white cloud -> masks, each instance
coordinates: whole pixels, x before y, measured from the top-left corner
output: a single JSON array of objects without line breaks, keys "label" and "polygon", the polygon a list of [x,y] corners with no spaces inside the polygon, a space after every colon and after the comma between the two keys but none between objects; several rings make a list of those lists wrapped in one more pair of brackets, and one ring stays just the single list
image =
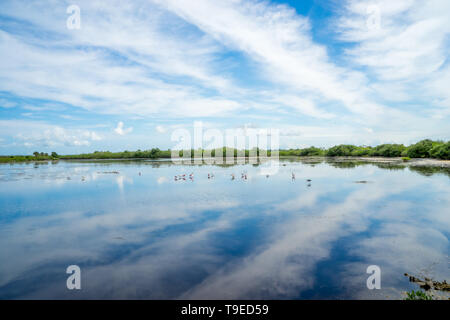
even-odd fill
[{"label": "white cloud", "polygon": [[117,134],[121,135],[125,135],[131,132],[132,132],[133,128],[131,127],[124,129],[124,124],[121,120],[117,125],[117,126],[114,130]]},{"label": "white cloud", "polygon": [[[1,3],[2,13],[18,19],[23,19],[32,23],[38,28],[55,36],[43,39],[26,33],[18,35],[0,30],[0,48],[2,55],[0,79],[5,83],[10,83],[3,89],[17,95],[42,99],[49,99],[69,104],[100,113],[150,115],[163,111],[169,116],[211,116],[227,112],[238,106],[234,101],[221,98],[217,92],[228,91],[233,86],[226,77],[210,72],[215,69],[213,55],[218,49],[211,39],[201,34],[190,31],[179,34],[167,30],[167,18],[172,22],[172,27],[189,28],[185,23],[147,1],[126,4],[118,1],[104,6],[99,2],[84,1],[79,4],[83,15],[82,29],[69,31],[49,21],[59,21],[65,8],[63,3],[50,9],[36,1],[27,4],[27,10],[20,10],[17,3]],[[189,80],[181,84],[162,80],[160,75],[173,78],[184,77]],[[214,89],[217,93],[203,94],[204,89]],[[118,56],[129,62],[125,64]],[[89,47],[85,51],[79,47]]]},{"label": "white cloud", "polygon": [[[67,105],[84,109],[95,116],[110,114],[135,119],[158,118],[162,120],[206,117],[225,122],[245,117],[252,121],[258,119],[263,127],[277,118],[280,127],[297,122],[304,127],[311,120],[326,133],[330,127],[339,128],[354,126],[354,132],[369,127],[375,132],[370,138],[380,140],[385,137],[408,140],[431,133],[444,139],[449,133],[444,124],[450,113],[450,97],[448,93],[448,70],[444,63],[448,55],[448,1],[431,0],[421,7],[413,0],[359,2],[349,1],[336,22],[338,40],[348,48],[342,56],[331,55],[325,45],[314,41],[313,28],[320,30],[319,23],[299,14],[288,6],[257,0],[221,1],[154,0],[129,3],[118,1],[80,1],[82,28],[78,30],[66,30],[64,13],[67,4],[58,3],[51,7],[38,1],[27,1],[26,11],[21,2],[0,2],[1,14],[23,22],[18,26],[5,23],[0,32],[0,78],[2,90],[15,97],[40,99],[46,101],[34,104],[27,101],[22,107],[42,113],[60,111]],[[367,31],[367,4],[379,5],[381,15],[381,29]],[[2,106],[11,108],[20,105],[6,99]],[[399,103],[418,106],[415,110],[404,108]],[[421,128],[420,135],[407,127]],[[116,133],[127,133],[118,126]],[[26,25],[33,24],[33,33]],[[347,135],[347,130],[336,134]]]},{"label": "white cloud", "polygon": [[164,126],[160,125],[157,125],[156,127],[156,131],[159,133],[166,133],[167,131],[167,130]]},{"label": "white cloud", "polygon": [[28,146],[48,146],[50,147],[63,145],[68,146],[89,146],[92,141],[98,141],[102,139],[94,132],[79,130],[74,130],[70,131],[65,129],[61,127],[54,127],[45,130],[41,133],[34,132],[31,135],[27,134],[18,134],[17,137],[20,140],[24,141],[24,144]]},{"label": "white cloud", "polygon": [[[400,79],[409,79],[413,77],[423,77],[438,70],[444,63],[448,54],[448,49],[446,37],[450,32],[450,25],[448,18],[450,11],[450,3],[445,0],[432,0],[427,2],[411,0],[388,1],[384,0],[347,1],[346,10],[339,21],[338,26],[341,39],[359,44],[348,51],[352,58],[358,63],[372,68],[380,78],[385,80]],[[366,8],[370,5],[376,5],[379,9],[382,27],[374,32],[366,27],[365,22],[368,18]]]},{"label": "white cloud", "polygon": [[335,115],[324,110],[319,109],[316,105],[313,99],[305,99],[305,98],[292,95],[288,96],[284,96],[280,95],[282,96],[277,96],[273,98],[274,102],[277,102],[290,107],[295,110],[297,110],[306,115],[321,119],[329,119],[335,117]]},{"label": "white cloud", "polygon": [[[445,0],[432,0],[428,1],[408,0],[391,1],[383,0],[357,1],[349,0],[336,23],[339,38],[354,44],[346,52],[347,56],[355,65],[367,68],[369,73],[373,75],[376,81],[371,87],[376,91],[387,101],[420,104],[422,115],[431,119],[442,120],[450,115],[450,110],[448,54],[450,47],[449,39],[450,31],[450,2]],[[367,15],[365,10],[370,4],[379,7],[381,26],[379,30],[371,31],[364,25]]]},{"label": "white cloud", "polygon": [[11,134],[11,132],[17,133],[12,136],[16,144],[22,145],[26,147],[51,147],[66,146],[70,147],[77,146],[89,146],[94,141],[99,141],[103,139],[99,134],[94,131],[82,129],[68,129],[58,126],[50,125],[42,122],[15,120],[1,120],[0,125],[1,127],[0,134]]},{"label": "white cloud", "polygon": [[[306,91],[318,94],[314,102],[300,107],[296,101],[283,101],[282,106],[292,107],[291,111],[295,111],[314,117],[328,117],[329,113],[315,107],[318,103],[331,99],[342,103],[355,113],[371,113],[380,111],[380,106],[367,100],[364,95],[365,88],[358,83],[365,78],[360,74],[337,67],[330,62],[324,47],[314,44],[310,35],[310,21],[286,7],[252,1],[240,2],[233,1],[225,2],[197,1],[195,6],[183,1],[170,1],[158,7],[150,2],[142,2],[125,5],[119,2],[106,6],[84,2],[80,4],[84,16],[82,29],[68,32],[48,22],[57,19],[58,10],[44,10],[46,17],[42,16],[41,4],[33,1],[28,11],[18,10],[14,4],[4,4],[3,12],[19,18],[26,19],[48,31],[60,35],[64,40],[45,39],[46,46],[34,45],[44,40],[20,36],[4,32],[0,32],[0,47],[3,53],[2,76],[8,85],[5,89],[19,95],[60,101],[98,112],[106,113],[147,115],[164,112],[167,116],[182,117],[211,117],[224,115],[254,107],[260,107],[271,94],[257,90],[244,90],[233,84],[231,79],[218,70],[217,55],[225,46],[232,50],[241,50],[258,63],[263,76],[268,80],[282,86],[285,95],[301,99]],[[162,80],[158,73],[171,77],[187,77],[190,81],[181,85]],[[167,19],[186,33],[165,32]],[[111,58],[109,50],[135,63],[125,64]],[[65,50],[60,48],[91,46],[90,50]],[[193,31],[191,24],[199,27],[203,32]],[[217,90],[218,94],[204,92],[209,88]],[[180,16],[184,21],[173,15],[171,11]]]},{"label": "white cloud", "polygon": [[17,106],[17,104],[8,100],[4,99],[5,98],[0,98],[0,107],[5,108],[12,108]]},{"label": "white cloud", "polygon": [[252,59],[261,64],[261,69],[266,73],[266,77],[277,83],[297,91],[318,94],[318,101],[338,101],[351,111],[360,114],[372,114],[382,112],[385,108],[367,99],[368,88],[364,86],[365,78],[363,74],[338,67],[331,62],[324,47],[314,43],[310,33],[310,22],[307,18],[297,15],[293,9],[280,5],[272,5],[266,2],[248,1],[223,1],[219,2],[203,0],[196,1],[196,6],[189,5],[189,1],[176,1],[157,1],[184,19],[196,25],[205,32],[232,49],[243,51]]}]

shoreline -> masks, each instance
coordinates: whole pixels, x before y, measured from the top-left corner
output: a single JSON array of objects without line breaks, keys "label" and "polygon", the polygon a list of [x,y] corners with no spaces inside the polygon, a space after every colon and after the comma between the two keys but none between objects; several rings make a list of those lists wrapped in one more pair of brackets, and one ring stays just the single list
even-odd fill
[{"label": "shoreline", "polygon": [[[402,166],[427,167],[431,167],[450,168],[450,160],[445,160],[430,158],[414,158],[405,161],[400,157],[363,157],[341,156],[337,157],[317,156],[280,156],[278,160],[296,160],[306,162],[315,162],[319,161],[343,163],[348,162],[357,162],[374,163],[398,165]],[[121,158],[99,159],[92,158],[94,159],[64,159],[42,160],[33,160],[0,162],[0,164],[5,164],[34,163],[43,163],[63,161],[74,162],[91,162],[114,161],[135,161],[158,162],[168,161],[173,162],[171,158],[158,158],[154,159],[148,158]],[[258,161],[270,161],[272,157],[266,157],[264,158],[259,158]],[[190,161],[182,158],[174,161],[182,163]],[[214,160],[214,158],[204,158],[203,161]],[[240,161],[244,158],[233,158]],[[191,161],[198,160],[192,157]],[[243,163],[235,163],[239,165]]]},{"label": "shoreline", "polygon": [[395,157],[391,158],[385,157],[354,157],[344,156],[342,157],[316,157],[319,158],[330,159],[334,162],[351,162],[360,161],[370,163],[380,163],[407,166],[435,167],[450,168],[450,160],[445,160],[430,158],[413,158],[409,160],[404,161],[401,157]]}]

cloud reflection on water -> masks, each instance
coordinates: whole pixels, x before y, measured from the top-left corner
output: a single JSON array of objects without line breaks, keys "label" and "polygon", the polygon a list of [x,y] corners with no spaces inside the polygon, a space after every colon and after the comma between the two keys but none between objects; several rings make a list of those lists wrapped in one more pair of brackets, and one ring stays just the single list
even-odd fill
[{"label": "cloud reflection on water", "polygon": [[[15,217],[0,224],[1,241],[0,297],[59,298],[193,298],[208,299],[297,298],[306,292],[316,291],[315,297],[323,298],[330,297],[326,287],[338,288],[335,298],[390,297],[399,298],[404,272],[412,272],[437,261],[433,274],[441,280],[449,276],[445,261],[448,257],[449,201],[445,196],[450,190],[448,177],[442,176],[425,177],[406,171],[388,171],[375,168],[338,169],[325,164],[314,167],[294,163],[280,169],[279,174],[270,178],[252,176],[252,167],[245,168],[253,178],[245,183],[228,180],[227,175],[232,171],[238,172],[240,167],[221,168],[213,182],[205,178],[211,167],[196,167],[196,183],[183,184],[170,181],[160,184],[160,177],[170,176],[170,167],[141,167],[119,165],[120,176],[100,175],[85,181],[86,194],[79,194],[80,201],[98,197],[95,207],[91,205],[53,209],[48,202],[51,214],[20,216],[13,204],[6,201],[4,193],[0,193],[0,204]],[[82,266],[84,289],[77,295],[63,288],[65,274],[56,275],[66,264],[77,264]],[[367,291],[365,268],[371,264],[380,265],[383,273],[382,292]],[[348,259],[335,259],[336,246],[343,239],[351,239],[343,244]],[[319,266],[324,263],[331,276],[326,279],[318,274]],[[23,192],[35,192],[19,181],[2,181],[23,188]],[[78,190],[68,181],[62,187],[67,194]],[[352,183],[362,176],[375,182],[363,185]],[[114,189],[107,189],[112,181],[116,181],[121,196],[116,198]],[[100,170],[98,166],[81,170],[85,176]],[[22,196],[22,206],[32,207],[32,200]],[[289,181],[291,170],[298,172],[296,182]],[[306,187],[303,177],[313,179],[311,188]],[[429,198],[423,199],[420,194],[426,188]],[[123,181],[131,181],[128,188],[123,188]],[[66,164],[65,172],[75,169]]]}]

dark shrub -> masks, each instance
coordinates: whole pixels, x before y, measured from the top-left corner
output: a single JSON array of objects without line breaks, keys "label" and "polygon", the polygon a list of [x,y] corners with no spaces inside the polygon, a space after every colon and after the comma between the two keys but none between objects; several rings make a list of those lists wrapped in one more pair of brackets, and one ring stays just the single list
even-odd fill
[{"label": "dark shrub", "polygon": [[356,146],[352,145],[339,145],[331,148],[326,152],[326,155],[331,157],[338,156],[351,156],[353,151],[354,151],[358,148]]},{"label": "dark shrub", "polygon": [[420,158],[431,157],[430,152],[433,147],[433,141],[431,140],[427,139],[425,140],[419,141],[419,142],[408,147],[408,149],[407,156],[411,158]]},{"label": "dark shrub", "polygon": [[407,148],[404,145],[400,144],[383,144],[378,146],[373,149],[372,155],[376,156],[391,157],[398,157],[402,156],[402,152]]},{"label": "dark shrub", "polygon": [[299,155],[302,156],[320,156],[324,154],[324,151],[321,149],[317,148],[313,146],[308,148],[302,149],[300,150]]},{"label": "dark shrub", "polygon": [[450,140],[449,142],[435,145],[431,150],[430,153],[431,157],[436,158],[450,160]]}]

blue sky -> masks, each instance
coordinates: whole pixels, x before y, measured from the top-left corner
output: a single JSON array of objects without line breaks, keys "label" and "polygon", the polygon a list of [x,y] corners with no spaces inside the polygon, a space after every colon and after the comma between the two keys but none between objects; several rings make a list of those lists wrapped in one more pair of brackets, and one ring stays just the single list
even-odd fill
[{"label": "blue sky", "polygon": [[[91,1],[7,1],[0,2],[0,154],[29,154],[35,151],[73,153],[107,150],[114,151],[174,147],[170,133],[179,128],[192,129],[194,121],[202,121],[205,128],[224,130],[248,127],[280,129],[280,147],[329,146],[342,143],[374,145],[391,142],[409,144],[424,138],[449,140],[450,136],[450,68],[449,64],[450,2],[446,0],[417,1],[411,0],[331,1],[183,0]],[[75,3],[80,9],[80,29],[69,29],[67,8]]]}]

